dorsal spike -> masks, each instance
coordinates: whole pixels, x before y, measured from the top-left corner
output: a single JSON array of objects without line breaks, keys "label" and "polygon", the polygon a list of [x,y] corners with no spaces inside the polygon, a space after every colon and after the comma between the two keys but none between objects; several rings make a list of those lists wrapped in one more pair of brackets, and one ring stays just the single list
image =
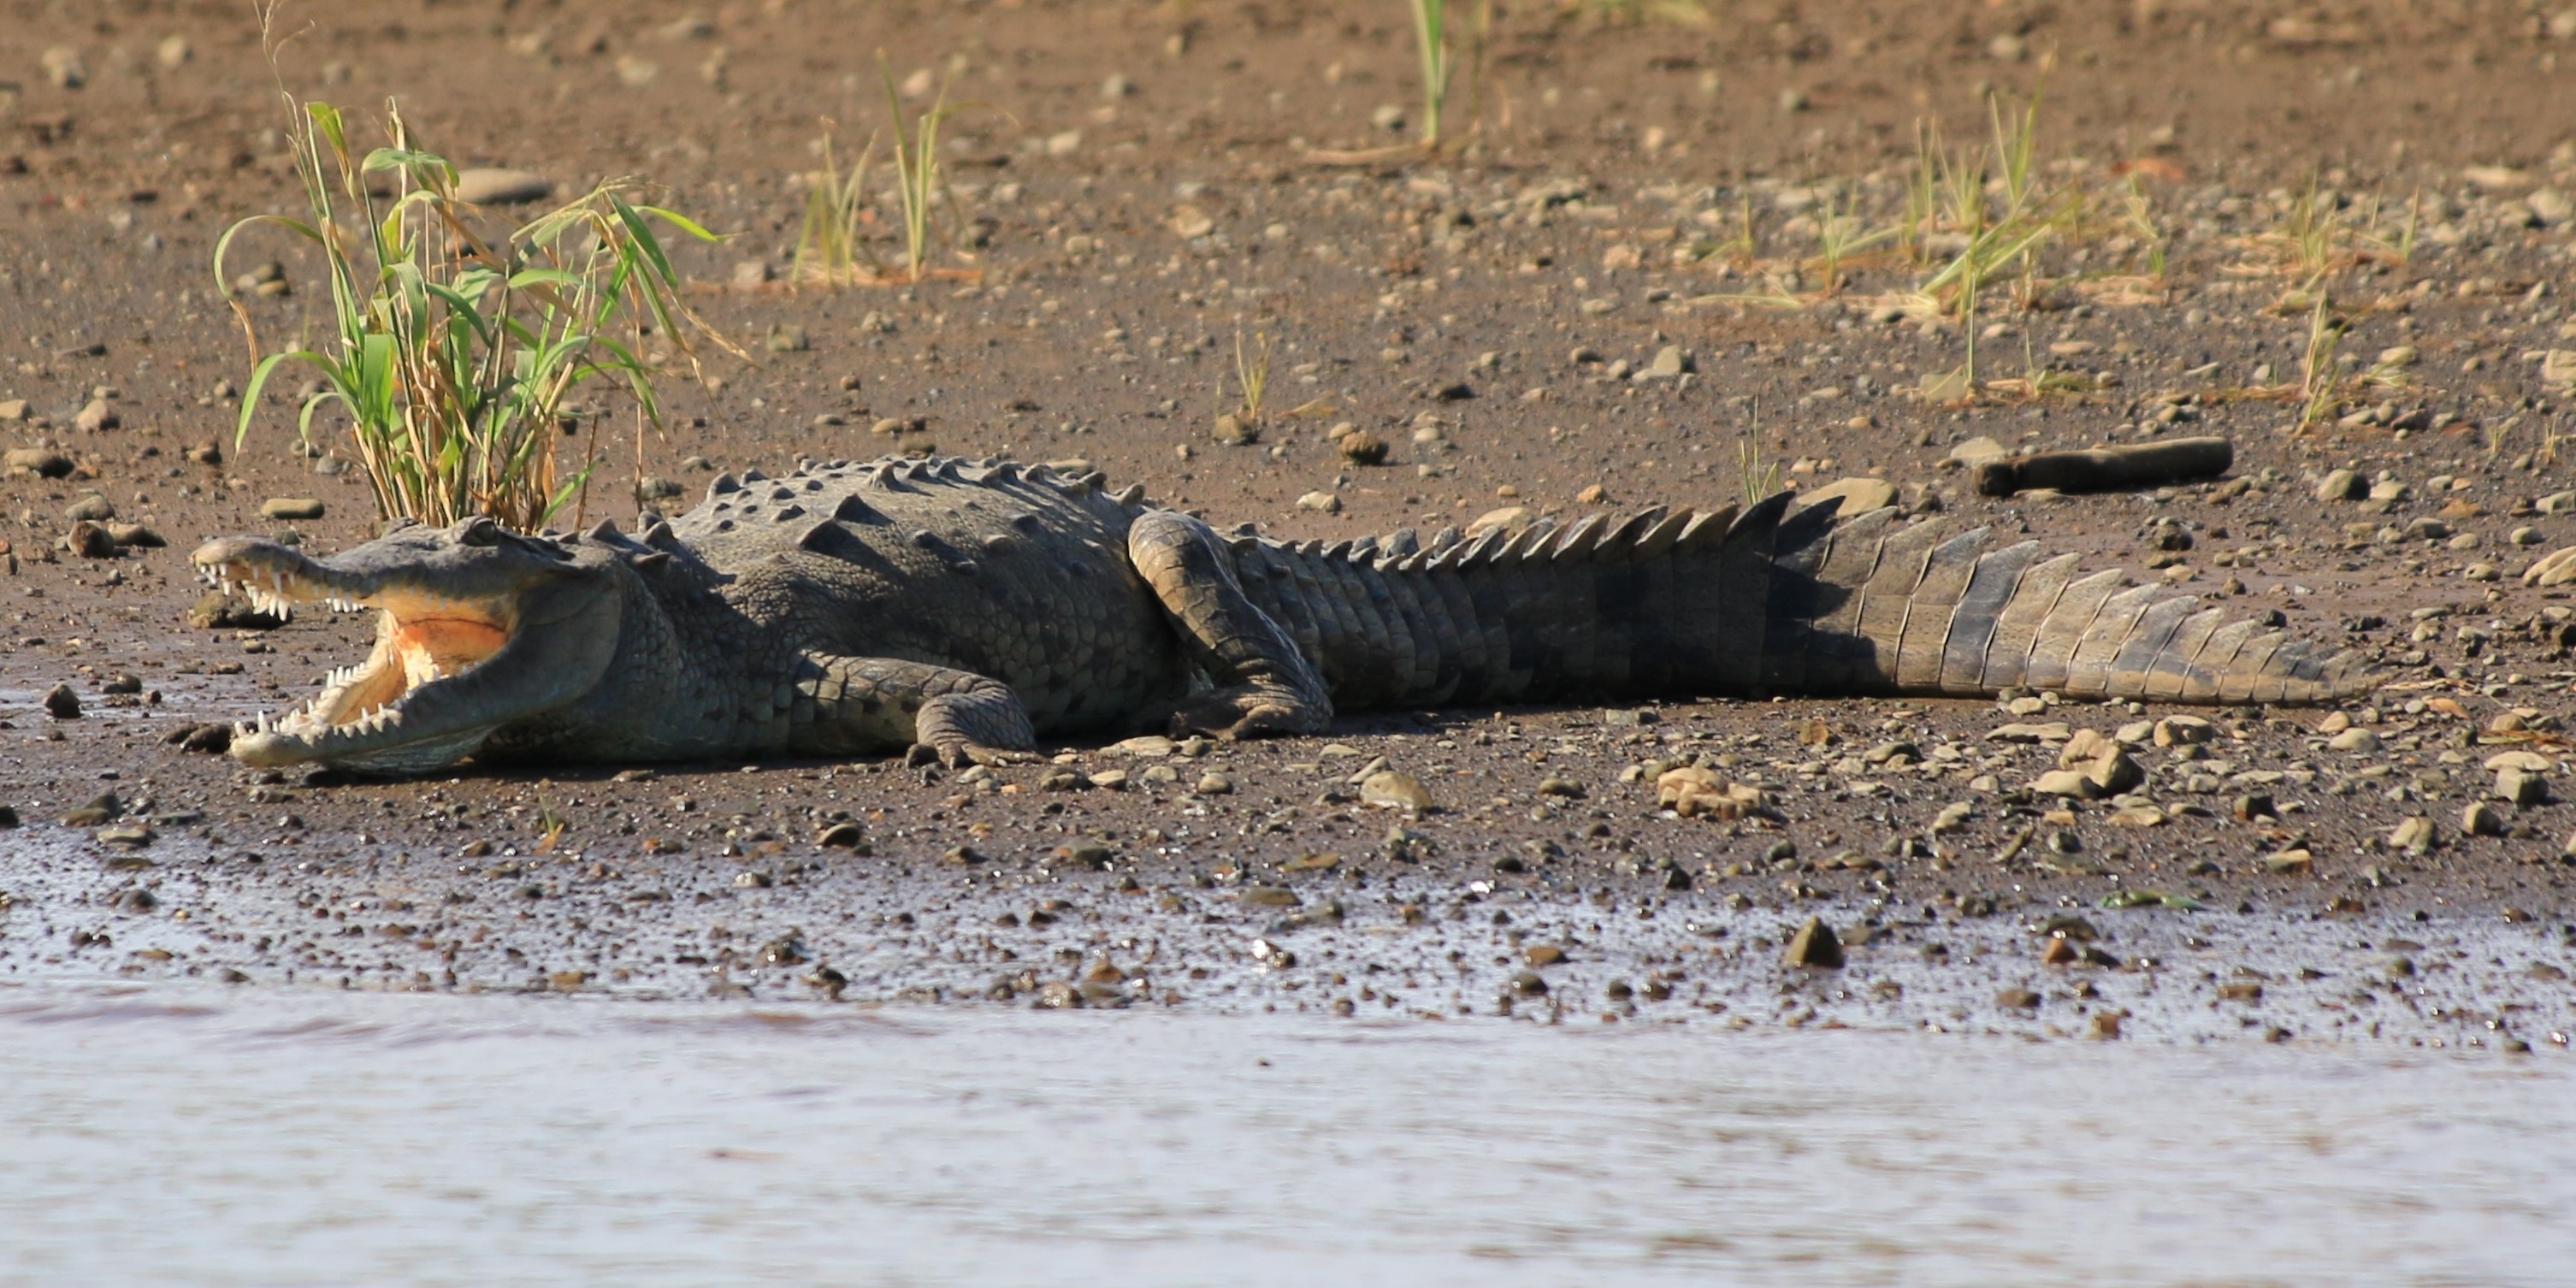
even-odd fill
[{"label": "dorsal spike", "polygon": [[614,543],[622,540],[623,534],[611,520],[604,519],[583,533],[585,539],[605,543]]},{"label": "dorsal spike", "polygon": [[844,495],[834,508],[831,515],[834,519],[846,522],[881,522],[885,517],[868,505],[855,492]]},{"label": "dorsal spike", "polygon": [[651,572],[661,570],[671,562],[673,556],[667,551],[657,550],[632,556],[630,560],[631,564],[639,570]]},{"label": "dorsal spike", "polygon": [[1143,504],[1145,500],[1145,489],[1142,483],[1135,483],[1113,494],[1113,498],[1123,506],[1133,507]]},{"label": "dorsal spike", "polygon": [[646,527],[642,537],[644,544],[655,549],[667,551],[676,548],[681,544],[673,528],[668,522],[656,521]]},{"label": "dorsal spike", "polygon": [[707,494],[709,498],[725,495],[742,490],[742,483],[732,473],[720,473],[710,482]]},{"label": "dorsal spike", "polygon": [[769,476],[757,468],[748,468],[741,474],[741,481],[745,484],[768,481]]}]

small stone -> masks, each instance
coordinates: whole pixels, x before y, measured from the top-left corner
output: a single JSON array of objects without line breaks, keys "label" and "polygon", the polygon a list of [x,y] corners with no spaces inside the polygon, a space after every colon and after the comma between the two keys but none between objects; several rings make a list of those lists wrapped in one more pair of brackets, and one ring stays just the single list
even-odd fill
[{"label": "small stone", "polygon": [[[2548,772],[2552,763],[2549,758],[2538,753],[2522,749],[2513,749],[2496,754],[2483,763],[2489,772],[2498,772],[2508,769],[2517,769],[2536,774]],[[2514,718],[2510,712],[2498,717],[2499,724]],[[2511,731],[2497,728],[2497,732]],[[2514,723],[2519,727],[2519,720]]]},{"label": "small stone", "polygon": [[2376,733],[2366,727],[2350,727],[2328,738],[2327,746],[2330,750],[2355,753],[2370,753],[2378,750],[2382,744]]},{"label": "small stone", "polygon": [[85,521],[73,525],[63,540],[63,548],[79,557],[93,559],[107,559],[117,557],[123,552],[105,525]]},{"label": "small stone", "polygon": [[83,713],[81,702],[76,693],[68,684],[58,684],[44,694],[42,705],[49,715],[58,720],[71,720],[81,718]]},{"label": "small stone", "polygon": [[1241,902],[1258,906],[1275,907],[1294,907],[1302,904],[1302,899],[1293,890],[1278,886],[1252,886],[1244,889],[1239,897]]},{"label": "small stone", "polygon": [[1216,221],[1198,206],[1185,204],[1175,208],[1168,222],[1174,233],[1187,240],[1205,236],[1214,231]]},{"label": "small stone", "polygon": [[1845,963],[1843,948],[1833,929],[1820,919],[1810,917],[1793,936],[1783,952],[1784,965],[1795,968],[1840,969]]},{"label": "small stone", "polygon": [[2463,833],[2473,836],[2501,836],[2506,829],[2502,814],[2492,804],[2482,801],[2471,804],[2464,809],[2461,817],[2460,828]]},{"label": "small stone", "polygon": [[1692,355],[1678,346],[1667,345],[1660,349],[1649,366],[1631,378],[1637,381],[1675,379],[1685,374],[1695,371],[1695,362]]},{"label": "small stone", "polygon": [[1896,489],[1886,480],[1867,477],[1845,477],[1815,488],[1800,491],[1793,504],[1801,508],[1822,504],[1829,500],[1840,500],[1838,513],[1845,516],[1862,514],[1891,505],[1896,499]]},{"label": "small stone", "polygon": [[57,451],[39,448],[10,449],[0,460],[0,465],[11,475],[25,474],[50,479],[66,477],[74,471],[75,463],[71,458]]},{"label": "small stone", "polygon": [[478,167],[458,170],[453,196],[458,202],[477,205],[520,204],[544,199],[554,190],[551,181],[536,173],[520,169]]},{"label": "small stone", "polygon": [[116,514],[114,506],[103,496],[94,492],[86,495],[65,510],[65,518],[74,521],[104,521],[114,518]]},{"label": "small stone", "polygon": [[96,827],[115,820],[124,813],[124,804],[114,792],[108,792],[63,815],[61,822],[65,827]]},{"label": "small stone", "polygon": [[1063,981],[1051,981],[1038,988],[1032,1003],[1032,1009],[1082,1009],[1086,1004],[1083,993],[1073,984]]},{"label": "small stone", "polygon": [[2316,487],[2314,495],[2321,502],[2359,501],[2365,494],[2366,486],[2361,478],[2354,470],[2338,468],[2327,472]]},{"label": "small stone", "polygon": [[1574,781],[1558,777],[1549,777],[1541,780],[1537,789],[1538,794],[1544,796],[1571,799],[1582,799],[1588,794],[1584,786]]},{"label": "small stone", "polygon": [[1104,790],[1117,791],[1123,790],[1129,785],[1129,776],[1126,770],[1110,769],[1089,775],[1088,781],[1093,787]]},{"label": "small stone", "polygon": [[306,521],[322,519],[327,509],[324,503],[316,498],[269,498],[262,503],[260,512],[263,518],[275,521]]},{"label": "small stone", "polygon": [[87,83],[89,72],[79,50],[66,44],[47,48],[41,56],[40,63],[50,82],[58,88],[79,89]]},{"label": "small stone", "polygon": [[810,341],[804,326],[790,323],[773,325],[767,333],[764,343],[768,351],[776,353],[804,352],[810,349]]},{"label": "small stone", "polygon": [[1433,799],[1415,776],[1398,771],[1381,770],[1368,776],[1360,785],[1360,799],[1364,805],[1402,809],[1416,814],[1436,808]]},{"label": "small stone", "polygon": [[120,415],[112,404],[103,399],[93,399],[82,407],[75,417],[73,426],[80,431],[93,433],[120,427],[122,423]]},{"label": "small stone", "polygon": [[1548,944],[1538,944],[1525,947],[1522,952],[1523,959],[1529,966],[1543,968],[1563,964],[1567,959],[1567,955],[1560,947]]},{"label": "small stone", "polygon": [[1996,1002],[1998,1006],[2008,1010],[2025,1011],[2034,1011],[2042,1005],[2042,996],[2034,990],[2016,988],[2003,990],[1996,995]]},{"label": "small stone", "polygon": [[2436,829],[2430,817],[2412,816],[2401,821],[2388,835],[2387,842],[2392,849],[2421,854],[2433,848],[2437,840]]},{"label": "small stone", "polygon": [[1472,539],[1494,530],[1515,531],[1528,527],[1533,517],[1532,512],[1525,506],[1505,506],[1485,512],[1467,526],[1466,536]]},{"label": "small stone", "polygon": [[[2072,736],[2071,726],[2063,722],[2041,722],[2037,723],[2011,723],[1990,730],[1986,736],[1990,740],[2024,744],[2068,741]],[[2016,706],[2023,701],[2037,701],[2034,699],[2016,700]],[[2043,702],[2039,709],[2046,709]]]},{"label": "small stone", "polygon": [[2086,774],[2075,770],[2051,770],[2041,774],[2031,783],[2031,790],[2041,794],[2082,799],[2089,795],[2091,784]]},{"label": "small stone", "polygon": [[2186,715],[2164,717],[2153,726],[2153,742],[2158,748],[2208,743],[2215,735],[2215,726],[2205,718]]},{"label": "small stone", "polygon": [[1388,445],[1376,436],[1365,431],[1357,431],[1340,436],[1335,443],[1342,456],[1355,464],[1371,466],[1382,464],[1388,455]]},{"label": "small stone", "polygon": [[2496,798],[2518,807],[2526,807],[2542,803],[2547,797],[2546,782],[2540,775],[2520,768],[2509,767],[2498,771],[2493,794]]},{"label": "small stone", "polygon": [[2009,455],[2008,449],[1995,439],[1985,436],[1976,436],[1953,446],[1944,459],[1962,465],[1973,465],[1980,461]]},{"label": "small stone", "polygon": [[817,847],[862,851],[868,848],[864,830],[857,822],[843,821],[825,828],[816,838]]},{"label": "small stone", "polygon": [[1305,493],[1298,498],[1296,504],[1298,509],[1329,514],[1338,513],[1343,506],[1337,495],[1331,492],[1318,490]]},{"label": "small stone", "polygon": [[124,824],[113,824],[97,828],[93,833],[93,839],[103,844],[132,849],[137,849],[149,846],[158,836],[149,825],[138,823]]},{"label": "small stone", "polygon": [[1234,789],[1234,784],[1228,776],[1222,773],[1212,771],[1202,775],[1195,787],[1196,794],[1206,796],[1230,794]]},{"label": "small stone", "polygon": [[2266,856],[2264,860],[2265,866],[2273,875],[2292,876],[2307,876],[2313,873],[2313,856],[2311,851],[2302,848],[2282,851]]}]

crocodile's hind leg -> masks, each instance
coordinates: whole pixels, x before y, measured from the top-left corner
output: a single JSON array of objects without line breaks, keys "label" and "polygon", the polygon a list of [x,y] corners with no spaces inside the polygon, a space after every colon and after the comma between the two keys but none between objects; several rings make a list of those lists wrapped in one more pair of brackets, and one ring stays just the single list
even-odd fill
[{"label": "crocodile's hind leg", "polygon": [[1034,728],[1018,695],[1004,682],[970,672],[903,660],[808,655],[797,679],[790,714],[789,750],[803,755],[852,755],[904,748],[915,763],[933,757],[952,768],[969,761],[987,765],[1035,760]]},{"label": "crocodile's hind leg", "polygon": [[1191,657],[1214,681],[1215,691],[1178,703],[1170,721],[1175,732],[1207,732],[1227,737],[1318,733],[1329,725],[1333,708],[1323,680],[1312,663],[1299,652],[1293,639],[1243,593],[1221,540],[1206,524],[1178,512],[1150,510],[1130,525],[1130,560],[1171,616]]}]

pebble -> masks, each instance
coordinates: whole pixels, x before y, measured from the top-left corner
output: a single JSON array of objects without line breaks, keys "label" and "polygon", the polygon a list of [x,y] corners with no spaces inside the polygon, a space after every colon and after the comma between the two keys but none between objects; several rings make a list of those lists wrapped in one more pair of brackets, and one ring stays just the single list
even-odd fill
[{"label": "pebble", "polygon": [[833,848],[861,851],[867,848],[864,830],[857,822],[843,821],[825,828],[816,838],[816,846],[824,848]]},{"label": "pebble", "polygon": [[105,526],[95,522],[84,521],[73,525],[63,540],[63,548],[79,557],[93,559],[106,559],[118,557],[122,552],[114,537]]},{"label": "pebble", "polygon": [[74,690],[67,684],[58,684],[44,694],[42,704],[49,715],[58,720],[79,719],[83,714],[81,701]]},{"label": "pebble", "polygon": [[93,433],[120,427],[122,423],[121,417],[112,404],[103,399],[92,399],[83,406],[75,416],[74,427],[82,431]]},{"label": "pebble", "polygon": [[1336,441],[1336,446],[1343,457],[1356,465],[1382,465],[1388,454],[1388,445],[1374,434],[1364,431],[1356,431],[1340,436]]},{"label": "pebble", "polygon": [[66,477],[74,471],[75,464],[69,457],[57,451],[40,448],[10,449],[0,460],[0,464],[10,475],[27,474],[49,479]]},{"label": "pebble", "polygon": [[2275,875],[2292,876],[2304,876],[2312,874],[2314,864],[2312,852],[2302,847],[2278,852],[2265,857],[2264,862],[2268,871]]},{"label": "pebble", "polygon": [[149,846],[157,838],[157,834],[148,825],[133,823],[129,824],[113,824],[97,828],[92,836],[99,843],[133,849]]},{"label": "pebble", "polygon": [[2547,797],[2546,781],[2538,774],[2518,767],[2507,767],[2497,772],[2493,796],[2521,808],[2542,803]]},{"label": "pebble", "polygon": [[1433,798],[1415,776],[1398,771],[1381,770],[1366,777],[1360,784],[1360,798],[1364,805],[1401,809],[1417,813],[1436,808]]},{"label": "pebble", "polygon": [[799,324],[777,324],[768,331],[764,342],[767,350],[776,353],[804,352],[810,348],[810,342],[806,329]]},{"label": "pebble", "polygon": [[2505,829],[2503,815],[2491,804],[2482,801],[2468,805],[2462,812],[2460,826],[2462,833],[2473,836],[2490,836],[2501,835]]},{"label": "pebble", "polygon": [[1198,206],[1185,204],[1175,208],[1168,222],[1174,233],[1186,240],[1205,236],[1214,231],[1216,221]]},{"label": "pebble", "polygon": [[47,48],[41,56],[40,63],[50,82],[58,88],[79,89],[87,83],[89,71],[78,49],[66,44]]},{"label": "pebble", "polygon": [[1338,496],[1331,492],[1318,490],[1305,493],[1296,500],[1296,507],[1302,510],[1331,514],[1340,512],[1342,504]]},{"label": "pebble", "polygon": [[1211,771],[1202,775],[1195,787],[1196,794],[1206,796],[1230,794],[1235,789],[1232,781],[1226,774]]},{"label": "pebble", "polygon": [[2014,723],[2001,726],[1989,731],[1986,737],[1991,740],[2023,744],[2066,741],[2073,735],[2070,726],[2063,722]]},{"label": "pebble", "polygon": [[1522,952],[1523,959],[1529,966],[1542,968],[1563,964],[1567,959],[1567,954],[1559,947],[1549,944],[1538,944],[1525,947]]},{"label": "pebble", "polygon": [[2369,753],[2378,750],[2381,745],[2380,739],[2371,729],[2360,727],[2350,727],[2335,734],[2328,739],[2327,745],[2330,750],[2355,753]]},{"label": "pebble", "polygon": [[1239,897],[1241,902],[1258,906],[1277,907],[1293,907],[1301,904],[1302,900],[1293,890],[1278,886],[1254,886],[1245,888]]},{"label": "pebble", "polygon": [[506,168],[478,167],[458,170],[453,196],[457,201],[475,205],[518,204],[542,200],[553,192],[553,183],[539,174],[525,170]]},{"label": "pebble", "polygon": [[100,494],[93,492],[84,496],[65,510],[65,518],[74,521],[104,521],[114,518],[116,513],[113,504]]},{"label": "pebble", "polygon": [[1840,969],[1845,963],[1842,945],[1832,928],[1819,918],[1810,917],[1790,939],[1783,953],[1783,965],[1795,968]]},{"label": "pebble", "polygon": [[1493,530],[1517,531],[1528,526],[1533,516],[1529,508],[1522,506],[1505,506],[1485,512],[1467,526],[1466,536],[1471,539]]},{"label": "pebble", "polygon": [[1994,438],[1986,436],[1976,436],[1957,444],[1950,449],[1945,459],[1964,465],[1972,465],[1979,461],[2009,455],[2008,449]]},{"label": "pebble", "polygon": [[1996,995],[1996,1005],[2009,1010],[2032,1011],[2042,1006],[2042,997],[2037,991],[2016,988],[2003,990]]},{"label": "pebble", "polygon": [[2437,840],[2436,829],[2430,817],[2412,816],[2401,821],[2388,835],[2387,842],[2391,848],[2420,854],[2433,848]]},{"label": "pebble", "polygon": [[1129,782],[1129,775],[1125,770],[1111,769],[1089,775],[1088,781],[1093,787],[1105,790],[1115,791],[1124,790]]},{"label": "pebble", "polygon": [[1661,348],[1647,368],[1635,374],[1632,379],[1636,381],[1674,379],[1696,370],[1695,357],[1679,346],[1668,345]]},{"label": "pebble", "polygon": [[1862,514],[1894,504],[1896,496],[1895,486],[1883,479],[1864,477],[1845,477],[1809,490],[1802,490],[1793,503],[1801,508],[1821,504],[1829,500],[1841,501],[1839,513],[1845,515]]},{"label": "pebble", "polygon": [[2215,726],[2205,718],[2186,715],[2176,715],[2157,721],[2153,727],[2153,743],[2159,747],[2206,744],[2215,736]]},{"label": "pebble", "polygon": [[274,521],[319,520],[326,512],[326,505],[318,499],[277,497],[264,500],[260,510],[262,517]]}]

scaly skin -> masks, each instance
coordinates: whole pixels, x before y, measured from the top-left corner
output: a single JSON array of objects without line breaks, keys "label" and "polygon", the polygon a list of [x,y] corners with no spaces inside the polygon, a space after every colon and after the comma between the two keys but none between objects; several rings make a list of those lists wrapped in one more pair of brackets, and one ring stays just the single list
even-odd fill
[{"label": "scaly skin", "polygon": [[2071,557],[2040,562],[2034,542],[1985,553],[1982,530],[1951,537],[1883,510],[1838,522],[1828,504],[1792,514],[1785,493],[1747,511],[1644,513],[1419,546],[1413,534],[1330,546],[1220,536],[1198,520],[1035,467],[942,460],[813,465],[781,479],[722,476],[698,508],[633,540],[606,524],[575,538],[513,536],[480,519],[444,531],[411,526],[324,561],[252,538],[210,542],[195,557],[211,578],[277,602],[334,601],[383,611],[378,652],[300,712],[239,732],[232,752],[253,765],[313,762],[378,773],[426,772],[466,757],[562,762],[855,755],[905,749],[951,762],[1026,759],[1039,735],[1155,726],[1236,736],[1320,732],[1336,710],[1599,696],[1862,692],[1977,694],[2022,687],[2186,702],[2315,701],[2367,690],[2368,669],[2250,624],[2234,625],[2157,586],[2118,591],[2116,573],[2073,579]]}]

